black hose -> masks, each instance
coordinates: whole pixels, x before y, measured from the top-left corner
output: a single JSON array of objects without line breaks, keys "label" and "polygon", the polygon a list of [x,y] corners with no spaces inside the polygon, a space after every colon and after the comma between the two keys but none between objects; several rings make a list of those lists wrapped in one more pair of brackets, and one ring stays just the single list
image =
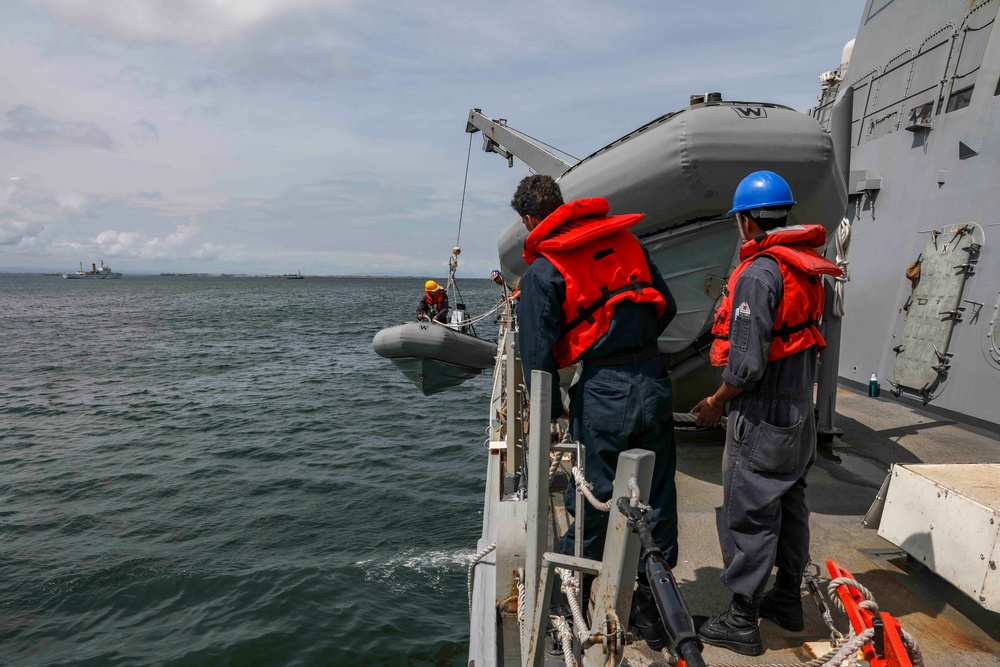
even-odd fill
[{"label": "black hose", "polygon": [[707,667],[702,655],[700,643],[696,640],[686,640],[677,645],[676,649],[679,657],[684,660],[688,667]]},{"label": "black hose", "polygon": [[627,497],[617,500],[617,508],[627,517],[629,529],[638,535],[641,546],[640,558],[644,562],[647,579],[672,651],[693,667],[706,667],[701,654],[702,644],[670,567],[652,536],[649,523],[652,514],[650,506],[642,505],[632,506]]}]

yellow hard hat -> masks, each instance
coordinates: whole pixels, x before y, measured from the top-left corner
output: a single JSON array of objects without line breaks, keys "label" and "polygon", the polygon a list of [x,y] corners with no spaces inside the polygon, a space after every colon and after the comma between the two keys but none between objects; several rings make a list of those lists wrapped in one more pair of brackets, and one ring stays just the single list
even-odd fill
[{"label": "yellow hard hat", "polygon": [[438,291],[441,287],[433,280],[428,280],[425,284],[425,290],[432,293]]}]

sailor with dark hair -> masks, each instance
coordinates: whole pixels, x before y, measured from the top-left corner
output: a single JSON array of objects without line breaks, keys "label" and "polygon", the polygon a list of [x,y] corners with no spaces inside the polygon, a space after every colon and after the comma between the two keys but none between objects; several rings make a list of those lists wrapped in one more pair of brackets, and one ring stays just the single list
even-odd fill
[{"label": "sailor with dark hair", "polygon": [[[712,329],[711,364],[722,369],[722,387],[693,408],[699,426],[718,426],[725,411],[728,419],[723,466],[723,503],[717,521],[724,564],[721,579],[733,595],[729,609],[704,623],[698,632],[704,642],[746,655],[764,653],[757,618],[768,618],[787,630],[798,631],[804,626],[800,594],[802,575],[809,558],[809,515],[805,500],[806,476],[815,458],[816,430],[813,414],[813,390],[816,356],[825,344],[818,327],[824,304],[822,275],[840,275],[842,271],[815,251],[825,243],[825,229],[820,225],[786,226],[788,210],[795,204],[788,184],[775,172],[761,171],[748,175],[736,189],[732,210],[742,242],[740,263],[730,277]],[[778,566],[774,587],[765,594],[764,590],[773,566]]]},{"label": "sailor with dark hair", "polygon": [[[676,302],[645,247],[626,229],[640,220],[643,214],[610,216],[606,199],[582,199],[564,204],[559,186],[550,176],[536,175],[523,178],[510,203],[529,231],[523,255],[529,267],[522,278],[519,314],[521,355],[526,384],[535,368],[556,375],[558,370],[579,362],[582,367],[569,412],[571,435],[586,446],[586,475],[598,500],[610,500],[619,453],[632,448],[648,449],[656,454],[649,502],[653,509],[651,525],[653,536],[671,566],[677,563],[677,525],[675,479],[676,456],[672,417],[672,388],[656,341],[676,313]],[[566,490],[566,507],[571,513],[584,512],[583,556],[597,560],[602,556],[609,514],[597,511],[577,495],[573,479]],[[656,651],[666,645],[667,637],[644,572],[633,597],[632,618],[643,637]],[[573,524],[560,541],[560,552],[572,556],[576,542]],[[564,415],[558,382],[553,382],[552,419]]]}]

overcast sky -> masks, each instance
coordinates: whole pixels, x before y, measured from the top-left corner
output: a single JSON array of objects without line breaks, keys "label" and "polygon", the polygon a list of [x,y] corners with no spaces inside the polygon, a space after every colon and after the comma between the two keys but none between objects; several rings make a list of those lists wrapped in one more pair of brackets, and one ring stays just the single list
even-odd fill
[{"label": "overcast sky", "polygon": [[[457,233],[469,138],[463,129],[471,107],[581,158],[661,114],[686,106],[691,93],[720,90],[725,98],[782,103],[804,112],[816,102],[819,73],[838,67],[843,45],[855,35],[865,0],[674,1],[620,2],[521,0],[502,2],[299,0],[3,0],[0,4],[0,271],[64,271],[102,260],[125,273],[194,272],[425,275],[443,277]],[[463,277],[484,277],[497,263],[496,236],[514,218],[507,202],[527,169],[481,151],[481,135],[474,136],[461,236]]]}]

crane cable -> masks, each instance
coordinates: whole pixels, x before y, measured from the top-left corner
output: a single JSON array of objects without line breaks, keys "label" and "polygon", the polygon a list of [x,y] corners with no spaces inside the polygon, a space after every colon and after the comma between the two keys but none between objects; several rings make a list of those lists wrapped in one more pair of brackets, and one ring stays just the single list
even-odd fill
[{"label": "crane cable", "polygon": [[467,161],[465,169],[465,173],[458,226],[458,231],[455,246],[460,247],[460,240],[461,228],[464,211],[464,203],[466,195],[469,169],[471,159],[472,133],[469,133],[469,143],[467,155]]},{"label": "crane cable", "polygon": [[[470,133],[469,145],[467,152],[467,159],[465,171],[456,242],[448,262],[449,268],[449,272],[446,289],[450,292],[454,293],[458,300],[456,303],[460,303],[463,298],[457,284],[456,278],[456,274],[458,266],[458,256],[461,251],[460,244],[461,229],[464,213],[464,204],[467,191],[468,177],[471,158],[472,134]],[[477,337],[474,326],[470,323],[468,326],[473,335]]]}]

